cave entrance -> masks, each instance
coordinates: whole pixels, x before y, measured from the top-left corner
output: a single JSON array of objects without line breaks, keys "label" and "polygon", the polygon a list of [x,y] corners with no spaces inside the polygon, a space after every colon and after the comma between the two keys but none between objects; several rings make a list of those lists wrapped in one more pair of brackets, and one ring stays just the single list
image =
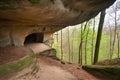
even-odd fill
[{"label": "cave entrance", "polygon": [[44,35],[44,33],[35,33],[28,35],[25,39],[24,44],[37,43],[43,43]]}]

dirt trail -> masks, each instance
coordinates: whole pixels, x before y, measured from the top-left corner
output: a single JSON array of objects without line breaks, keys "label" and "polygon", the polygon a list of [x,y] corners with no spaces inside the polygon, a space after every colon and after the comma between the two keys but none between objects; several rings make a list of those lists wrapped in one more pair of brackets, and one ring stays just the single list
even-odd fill
[{"label": "dirt trail", "polygon": [[[55,60],[51,58],[43,56],[40,56],[38,60],[40,61],[39,64],[38,62],[39,66],[41,66],[46,63],[48,65],[44,65],[44,68],[40,67],[42,72],[42,73],[41,72],[36,75],[40,74],[39,75],[41,74],[41,78],[41,79],[46,80],[52,80],[50,79],[55,80],[60,80],[58,79],[63,80],[78,80],[76,79],[81,80],[108,80],[106,79],[99,79],[85,71],[80,67],[78,65],[72,64],[65,64],[65,65],[60,63],[60,61]],[[38,44],[39,43],[33,44],[27,45],[27,47],[31,48],[35,53],[39,53],[45,50],[50,49],[50,47],[44,44],[40,43]],[[69,78],[70,77],[72,78]]]},{"label": "dirt trail", "polygon": [[[42,60],[39,58],[37,58],[35,62],[29,67],[19,72],[12,77],[8,79],[11,80],[78,80],[77,78],[67,71],[63,70],[61,67],[50,65],[46,63]],[[26,46],[30,48],[36,53],[39,53],[45,50],[50,49],[50,47],[44,44],[40,43],[38,44],[31,44]]]},{"label": "dirt trail", "polygon": [[61,67],[63,69],[69,72],[73,75],[79,79],[77,80],[112,80],[110,79],[109,79],[105,76],[104,76],[101,74],[95,72],[94,74],[96,74],[102,76],[98,78],[98,75],[97,77],[95,76],[94,76],[86,71],[82,69],[82,66],[80,66],[77,64],[68,64],[70,63],[61,64],[61,61],[56,60],[49,57],[43,56],[39,56],[39,58],[43,61],[45,62],[43,63],[46,63],[52,66],[52,65],[55,66]]},{"label": "dirt trail", "polygon": [[[34,63],[29,67],[17,73],[13,73],[14,75],[9,76],[9,79],[7,78],[5,79],[5,78],[1,80],[106,80],[108,79],[99,79],[93,76],[82,69],[82,68],[77,65],[73,64],[61,64],[61,62],[57,60],[53,59],[49,57],[44,56],[41,56],[37,57]],[[39,53],[45,50],[50,49],[50,47],[44,44],[40,44],[42,43],[38,44],[32,44],[26,46],[30,48],[36,53]]]},{"label": "dirt trail", "polygon": [[34,44],[29,44],[25,46],[33,50],[35,54],[36,53],[39,53],[49,49],[51,49],[51,47],[45,44],[41,43],[32,43]]},{"label": "dirt trail", "polygon": [[16,76],[15,76],[8,80],[78,80],[78,79],[68,72],[59,67],[55,66],[47,65],[49,64],[44,63],[44,61],[43,61],[39,58],[38,58],[33,65],[32,65],[28,68],[27,68],[22,71],[17,73]]},{"label": "dirt trail", "polygon": [[[48,76],[47,78],[48,79],[43,79],[45,78],[42,79],[45,80],[50,79],[49,80],[51,80],[51,79],[48,78],[49,77],[48,74],[49,75],[52,77],[53,75],[54,77],[53,78],[52,80],[58,80],[60,80],[57,78],[60,78],[61,80],[65,80],[69,79],[67,80],[71,80],[74,78],[70,78],[68,79],[68,77],[73,76],[73,75],[79,79],[77,80],[110,80],[104,77],[98,78],[94,76],[91,74],[90,74],[81,68],[82,67],[76,64],[61,64],[61,62],[53,59],[49,57],[42,56],[38,57],[42,60],[40,61],[43,61],[44,65],[45,63],[50,65],[48,66],[50,67],[48,68],[53,67],[51,69],[47,69],[48,67],[46,66],[47,67],[43,66],[46,68],[45,71],[46,71],[45,74],[41,76],[45,76],[45,75]],[[44,44],[41,43],[37,44],[33,44],[26,46],[32,49],[35,53],[37,52],[38,53],[45,50],[46,49],[50,49],[50,47]],[[63,78],[63,77],[67,79],[61,79]],[[66,75],[66,70],[67,72],[68,70],[67,74]],[[69,75],[71,76],[67,75],[68,74],[71,74]],[[51,73],[48,73],[49,71]],[[59,75],[56,75],[57,73]],[[56,78],[54,78],[55,76],[56,76]],[[73,79],[76,80],[78,79]],[[48,70],[48,72],[47,71]]]}]

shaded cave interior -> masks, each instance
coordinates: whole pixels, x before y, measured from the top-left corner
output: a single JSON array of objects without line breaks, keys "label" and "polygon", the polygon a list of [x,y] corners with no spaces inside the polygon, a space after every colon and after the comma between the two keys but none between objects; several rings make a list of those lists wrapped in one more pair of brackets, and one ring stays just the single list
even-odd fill
[{"label": "shaded cave interior", "polygon": [[24,43],[24,45],[34,43],[43,43],[44,37],[44,33],[40,32],[42,33],[34,33],[30,34],[27,36],[26,37]]}]

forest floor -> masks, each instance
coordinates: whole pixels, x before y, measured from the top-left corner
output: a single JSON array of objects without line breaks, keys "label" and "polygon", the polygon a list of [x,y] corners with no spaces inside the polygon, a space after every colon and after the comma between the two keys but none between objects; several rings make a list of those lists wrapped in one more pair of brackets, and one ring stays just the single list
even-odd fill
[{"label": "forest floor", "polygon": [[[20,72],[8,74],[9,75],[0,76],[0,80],[111,80],[107,78],[101,74],[98,74],[102,76],[98,78],[99,77],[94,76],[81,68],[83,67],[77,64],[61,63],[62,62],[58,60],[50,57],[42,56],[37,56],[36,60],[35,61],[32,65],[21,71]],[[31,47],[35,49],[36,47],[38,52],[42,47],[41,47],[41,43],[40,45],[38,45],[34,47]],[[7,52],[5,49],[2,49],[1,48],[0,54],[1,52],[2,51],[5,53],[9,52],[12,49],[8,48],[10,49],[7,49]],[[20,54],[22,55],[24,54],[25,56],[25,52],[27,55],[27,50],[25,50],[23,54],[22,53],[18,54],[19,58],[20,57],[22,56],[19,56]],[[19,49],[18,48],[16,52],[18,52],[18,53],[22,51]],[[5,57],[7,56],[7,54],[3,56],[2,57],[4,61],[4,57],[6,59]],[[12,61],[15,58],[16,61],[16,57],[12,57]],[[9,60],[5,60],[8,61],[9,63]],[[4,52],[3,50],[5,50]],[[8,57],[7,59],[9,59]]]}]

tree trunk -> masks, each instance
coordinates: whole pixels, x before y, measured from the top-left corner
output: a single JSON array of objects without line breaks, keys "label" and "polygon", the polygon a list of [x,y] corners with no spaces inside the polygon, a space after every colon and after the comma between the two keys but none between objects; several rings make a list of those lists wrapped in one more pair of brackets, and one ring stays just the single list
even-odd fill
[{"label": "tree trunk", "polygon": [[112,59],[112,30],[109,24],[110,37],[110,50],[109,48],[110,59]]},{"label": "tree trunk", "polygon": [[[116,40],[117,28],[117,11],[115,11],[115,26],[114,35],[112,47],[112,51],[111,56],[113,56],[114,50],[114,48]],[[117,10],[116,8],[118,7],[114,8]]]},{"label": "tree trunk", "polygon": [[59,44],[58,39],[59,39],[58,34],[59,36],[58,31],[56,35],[57,37],[57,49]]},{"label": "tree trunk", "polygon": [[89,27],[86,35],[85,48],[85,64],[87,64],[87,45],[88,39],[89,29]]},{"label": "tree trunk", "polygon": [[79,50],[78,61],[79,64],[82,64],[82,52],[81,54],[82,50],[82,38],[83,40],[82,36],[82,32],[83,24],[81,24],[81,39],[79,47]]},{"label": "tree trunk", "polygon": [[83,24],[81,24],[81,41],[79,47],[79,53],[78,57],[79,55],[78,62],[78,63],[82,65],[83,61],[83,57],[82,53],[83,55],[82,50],[82,46],[84,37],[83,36],[86,29],[87,23],[87,21],[84,27],[84,32],[83,29]]},{"label": "tree trunk", "polygon": [[70,40],[69,36],[70,38],[69,33],[69,26],[68,28],[68,48],[69,60],[70,63],[71,57],[70,46]]},{"label": "tree trunk", "polygon": [[95,18],[92,20],[94,20],[93,24],[93,28],[92,41],[92,48],[91,51],[92,49],[91,54],[91,63],[93,63],[93,59],[94,51],[94,42],[95,30]]},{"label": "tree trunk", "polygon": [[98,29],[98,31],[96,43],[94,56],[94,60],[93,64],[96,64],[98,62],[98,58],[99,52],[100,44],[102,33],[103,26],[104,22],[105,14],[105,10],[101,12],[99,24]]},{"label": "tree trunk", "polygon": [[71,36],[72,36],[72,43],[71,47],[72,59],[71,57],[72,61],[73,64],[74,59],[73,61],[74,55],[73,56],[74,52],[74,46],[73,48],[74,44],[74,33],[76,29],[73,29]]},{"label": "tree trunk", "polygon": [[119,37],[119,33],[117,33],[118,45],[117,44],[118,48],[118,57],[119,59],[119,55],[120,49],[119,51],[120,45],[119,40],[120,42]]}]

